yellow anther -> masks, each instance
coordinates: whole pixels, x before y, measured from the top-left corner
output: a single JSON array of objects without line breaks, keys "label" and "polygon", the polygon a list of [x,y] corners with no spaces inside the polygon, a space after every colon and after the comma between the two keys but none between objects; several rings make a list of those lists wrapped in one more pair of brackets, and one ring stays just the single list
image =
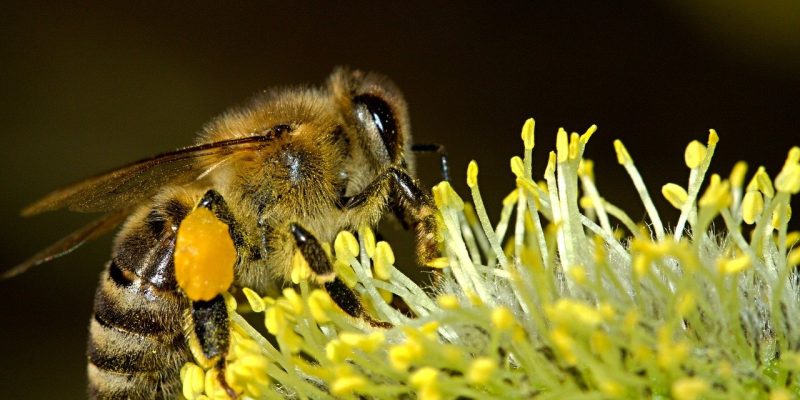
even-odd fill
[{"label": "yellow anther", "polygon": [[409,378],[409,383],[417,387],[421,387],[431,385],[436,385],[439,371],[437,369],[430,367],[422,367],[413,373]]},{"label": "yellow anther", "polygon": [[438,385],[432,384],[434,385],[429,385],[421,387],[417,392],[417,396],[418,400],[441,400],[442,396],[438,388]]},{"label": "yellow anther", "polygon": [[286,288],[281,292],[286,299],[291,307],[291,311],[296,315],[302,314],[304,307],[302,298],[293,288],[289,287],[290,288]]},{"label": "yellow anther", "polygon": [[188,361],[180,370],[180,374],[183,392],[184,397],[188,399],[194,399],[199,395],[204,392],[204,372],[202,368],[195,364]]},{"label": "yellow anther", "polygon": [[337,396],[342,396],[349,395],[362,389],[368,384],[366,379],[357,375],[348,375],[337,378],[331,385],[331,393]]},{"label": "yellow anther", "polygon": [[758,189],[767,197],[771,199],[774,195],[774,190],[772,182],[764,167],[759,167],[755,175],[754,179],[756,180]]},{"label": "yellow anther", "polygon": [[514,189],[516,190],[513,190],[503,199],[502,204],[505,206],[510,206],[516,204],[518,200],[519,194],[518,190]]},{"label": "yellow anther", "polygon": [[612,348],[612,342],[607,334],[600,330],[594,330],[591,334],[589,341],[590,341],[590,345],[593,351],[599,354],[604,353],[608,351]]},{"label": "yellow anther", "polygon": [[557,159],[556,154],[554,151],[550,151],[549,154],[548,158],[548,162],[545,169],[545,174],[546,176],[555,172],[556,162]]},{"label": "yellow anther", "polygon": [[361,229],[360,228],[359,233],[364,245],[366,253],[367,253],[368,257],[373,258],[375,254],[376,245],[376,241],[374,233],[369,227],[365,227]]},{"label": "yellow anther", "polygon": [[385,303],[390,304],[392,301],[394,297],[394,293],[388,290],[382,289],[383,288],[378,288],[377,290],[380,297]]},{"label": "yellow anther", "polygon": [[732,200],[729,188],[731,184],[727,181],[721,181],[720,175],[715,174],[711,177],[709,186],[704,193],[698,202],[698,205],[702,207],[712,207],[720,209],[728,206]]},{"label": "yellow anther", "polygon": [[525,122],[522,128],[521,135],[522,139],[524,143],[524,147],[526,150],[530,150],[534,148],[534,136],[535,120],[532,118],[528,118]]},{"label": "yellow anther", "polygon": [[610,304],[605,302],[598,304],[598,310],[600,314],[603,319],[608,320],[616,316],[616,312],[615,308]]},{"label": "yellow anther", "polygon": [[667,327],[663,327],[658,330],[657,337],[657,343],[656,347],[658,352],[657,357],[657,362],[660,367],[666,369],[671,369],[681,364],[686,358],[689,352],[689,348],[685,342],[673,342],[671,332]]},{"label": "yellow anther", "polygon": [[580,142],[580,136],[576,133],[573,132],[570,137],[569,148],[569,159],[572,160],[577,159],[578,157]]},{"label": "yellow anther", "polygon": [[385,341],[385,334],[381,331],[377,331],[369,334],[359,343],[358,348],[359,348],[366,352],[374,352],[378,350]]},{"label": "yellow anther", "polygon": [[340,278],[348,287],[353,288],[358,282],[358,278],[355,272],[348,262],[346,262],[337,258],[334,262],[334,269],[336,276]]},{"label": "yellow anther", "polygon": [[599,382],[599,387],[602,392],[606,395],[612,398],[617,398],[622,397],[625,393],[625,386],[616,381],[607,379],[604,379]]},{"label": "yellow anther", "polygon": [[587,281],[587,273],[586,269],[582,266],[574,266],[569,269],[568,273],[573,280],[579,285],[584,285]]},{"label": "yellow anther", "polygon": [[383,240],[377,243],[375,250],[375,254],[373,268],[375,275],[378,279],[389,280],[392,275],[392,267],[395,261],[395,256],[389,244]]},{"label": "yellow anther", "polygon": [[566,330],[561,327],[556,328],[551,330],[549,336],[551,340],[562,356],[567,364],[573,365],[578,361],[573,351],[574,339]]},{"label": "yellow anther", "polygon": [[593,124],[587,129],[585,133],[580,136],[580,139],[581,143],[585,145],[597,130],[597,125]]},{"label": "yellow anther", "polygon": [[418,359],[422,354],[422,349],[420,345],[412,340],[405,343],[393,346],[389,350],[389,359],[390,363],[395,370],[403,372],[408,370],[412,362]]},{"label": "yellow anther", "polygon": [[775,188],[781,192],[793,194],[800,192],[800,164],[791,164],[784,167],[775,179]]},{"label": "yellow anther", "polygon": [[338,339],[333,339],[326,344],[325,349],[326,358],[334,362],[341,362],[347,359],[352,353],[350,347]]},{"label": "yellow anther", "polygon": [[741,256],[731,259],[725,258],[720,258],[717,262],[717,267],[719,272],[730,275],[738,273],[748,268],[752,265],[752,261],[749,256],[743,255],[739,255]]},{"label": "yellow anther", "polygon": [[467,183],[468,187],[473,188],[477,185],[478,173],[478,166],[475,160],[471,160],[468,166],[467,173]]},{"label": "yellow anther", "polygon": [[269,361],[264,357],[260,355],[249,355],[245,356],[238,360],[237,360],[242,366],[250,368],[265,370],[269,365]]},{"label": "yellow anther", "polygon": [[251,288],[243,288],[243,292],[253,312],[259,313],[265,311],[266,305],[262,297],[255,292]]},{"label": "yellow anther", "polygon": [[361,334],[361,333],[345,332],[339,333],[339,340],[348,346],[362,350],[366,352],[375,352],[385,340],[385,334],[379,330],[368,335]]},{"label": "yellow anther", "polygon": [[742,187],[746,174],[748,167],[747,163],[743,161],[738,161],[734,166],[731,172],[729,179],[732,187],[737,188]]},{"label": "yellow anther", "polygon": [[795,244],[800,241],[800,231],[792,231],[787,233],[785,243],[786,247],[790,248],[794,247]]},{"label": "yellow anther", "polygon": [[359,253],[359,246],[358,242],[353,234],[347,231],[341,231],[336,237],[334,243],[334,247],[337,259],[347,262],[351,259],[357,257]]},{"label": "yellow anther", "polygon": [[307,261],[299,250],[296,250],[292,258],[292,262],[291,279],[294,284],[298,284],[303,281],[307,280],[311,275],[311,270],[309,265]]},{"label": "yellow anther", "polygon": [[461,210],[465,208],[464,202],[452,188],[449,182],[443,181],[433,187],[434,200],[438,208],[442,209],[447,207],[456,209],[457,210]]},{"label": "yellow anther", "polygon": [[238,309],[238,305],[237,301],[234,296],[233,296],[228,292],[223,292],[221,294],[226,305],[226,308],[231,311],[234,311]]},{"label": "yellow anther", "polygon": [[676,310],[679,316],[684,317],[688,316],[695,310],[696,302],[696,295],[692,292],[686,292],[679,296],[676,306]]},{"label": "yellow anther", "polygon": [[771,390],[769,394],[769,400],[790,400],[795,399],[795,395],[790,391],[788,389],[779,387]]},{"label": "yellow anther", "polygon": [[452,310],[456,309],[460,307],[460,303],[458,299],[455,295],[449,294],[442,294],[437,299],[437,304],[444,309],[448,310]]},{"label": "yellow anther", "polygon": [[630,334],[635,331],[638,327],[640,319],[638,311],[632,310],[628,310],[623,318],[622,326],[625,333]]},{"label": "yellow anther", "polygon": [[426,266],[437,269],[441,269],[449,267],[450,263],[450,262],[448,257],[437,257],[425,263]]},{"label": "yellow anther", "polygon": [[670,204],[674,207],[678,209],[682,209],[683,205],[687,202],[688,195],[685,189],[678,185],[673,183],[666,183],[662,188],[662,194]]},{"label": "yellow anther", "polygon": [[474,360],[471,364],[466,375],[468,381],[472,383],[481,385],[487,383],[491,378],[498,366],[496,362],[492,359],[487,357],[481,357]]},{"label": "yellow anther", "polygon": [[236,250],[230,235],[228,226],[217,218],[210,210],[204,207],[199,207],[187,215],[181,223],[177,235],[174,254],[175,276],[178,284],[190,299],[196,301],[208,301],[228,289],[233,281],[234,266],[237,256]]},{"label": "yellow anther", "polygon": [[787,262],[788,266],[793,267],[800,265],[800,247],[797,247],[790,251],[787,256]]},{"label": "yellow anther", "polygon": [[709,146],[715,145],[717,144],[719,140],[719,136],[718,135],[714,129],[710,129],[709,132],[708,140],[707,142]]},{"label": "yellow anther", "polygon": [[646,275],[649,271],[650,267],[651,259],[648,255],[644,254],[637,254],[633,260],[633,269],[635,273],[636,277],[642,277]]},{"label": "yellow anther", "polygon": [[787,158],[785,162],[785,165],[794,164],[800,163],[800,147],[796,146],[793,146],[788,153]]},{"label": "yellow anther", "polygon": [[341,342],[346,344],[350,346],[356,346],[364,337],[364,335],[360,333],[350,332],[341,332],[338,337]]},{"label": "yellow anther", "polygon": [[587,196],[582,196],[579,200],[579,204],[581,208],[586,209],[593,209],[595,206],[593,199]]},{"label": "yellow anther", "polygon": [[685,377],[677,380],[672,384],[671,391],[673,397],[677,400],[694,400],[698,398],[709,389],[709,383],[702,379],[695,377]]},{"label": "yellow anther", "polygon": [[598,309],[580,301],[564,298],[560,298],[554,305],[545,306],[545,311],[552,320],[568,323],[574,321],[579,322],[586,326],[593,327],[602,322],[603,318]]},{"label": "yellow anther", "polygon": [[282,335],[283,342],[286,346],[290,353],[294,354],[298,353],[301,349],[303,344],[303,338],[296,333],[292,330],[285,330]]},{"label": "yellow anther", "polygon": [[556,148],[557,160],[560,164],[568,160],[569,154],[569,145],[567,132],[563,128],[559,128],[556,139]]},{"label": "yellow anther", "polygon": [[478,294],[473,291],[469,290],[471,291],[465,291],[465,295],[472,305],[474,305],[479,306],[484,304],[483,300]]},{"label": "yellow anther", "polygon": [[748,191],[745,195],[742,204],[742,216],[745,223],[752,224],[758,219],[763,210],[764,203],[762,195],[759,191]]},{"label": "yellow anther", "polygon": [[514,325],[514,317],[511,311],[507,307],[503,306],[498,306],[492,310],[491,316],[491,320],[494,327],[502,331],[508,330],[510,328]]},{"label": "yellow anther", "polygon": [[696,140],[694,140],[686,147],[684,155],[685,164],[691,169],[698,168],[706,156],[707,150],[703,144]]},{"label": "yellow anther", "polygon": [[628,164],[633,162],[631,157],[629,153],[623,144],[620,140],[614,140],[614,147],[616,152],[617,158],[618,163],[622,165]]},{"label": "yellow anther", "polygon": [[529,179],[525,178],[517,178],[516,181],[517,185],[521,188],[534,199],[538,204],[539,198],[539,192],[538,194],[539,186]]},{"label": "yellow anther", "polygon": [[425,335],[432,340],[436,338],[436,335],[440,326],[439,322],[434,320],[435,321],[430,321],[420,326],[419,331]]},{"label": "yellow anther", "polygon": [[776,226],[781,226],[781,217],[783,217],[783,223],[787,222],[791,220],[791,205],[779,205],[773,210],[772,219],[772,225],[778,227]]},{"label": "yellow anther", "polygon": [[267,309],[265,313],[265,325],[269,333],[276,335],[283,333],[288,326],[288,322],[286,318],[285,313],[282,308],[277,306],[274,306]]},{"label": "yellow anther", "polygon": [[517,178],[523,177],[525,176],[524,165],[523,161],[519,156],[513,156],[510,161],[510,166],[512,171]]},{"label": "yellow anther", "polygon": [[590,180],[594,180],[594,174],[593,169],[594,165],[592,160],[588,159],[581,159],[579,164],[578,171],[578,175],[582,177],[586,177],[590,179]]}]

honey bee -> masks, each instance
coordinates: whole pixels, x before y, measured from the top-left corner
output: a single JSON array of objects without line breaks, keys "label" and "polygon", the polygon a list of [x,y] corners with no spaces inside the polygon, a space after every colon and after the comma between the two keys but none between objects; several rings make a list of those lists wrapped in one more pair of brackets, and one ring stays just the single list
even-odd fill
[{"label": "honey bee", "polygon": [[[299,251],[307,261],[317,282],[326,289],[336,304],[348,314],[377,326],[388,326],[368,316],[355,293],[336,276],[321,244],[331,242],[339,231],[375,226],[385,213],[392,210],[404,225],[415,230],[417,258],[423,265],[440,256],[435,209],[430,194],[414,179],[414,151],[439,152],[446,179],[446,157],[441,145],[412,145],[406,103],[396,86],[380,75],[341,68],[335,70],[323,87],[262,92],[243,106],[231,109],[207,124],[201,131],[195,145],[145,159],[52,192],[22,211],[27,216],[64,208],[79,212],[105,212],[104,216],[59,241],[4,274],[6,278],[61,255],[122,224],[96,292],[88,342],[88,391],[90,398],[116,398],[154,399],[180,397],[179,369],[186,361],[197,360],[224,369],[229,343],[229,317],[222,295],[227,286],[203,295],[192,292],[176,278],[176,242],[183,220],[203,209],[225,225],[235,252],[232,282],[234,288],[248,287],[263,294],[287,281],[293,255]],[[220,374],[220,380],[234,398],[236,394]]]}]

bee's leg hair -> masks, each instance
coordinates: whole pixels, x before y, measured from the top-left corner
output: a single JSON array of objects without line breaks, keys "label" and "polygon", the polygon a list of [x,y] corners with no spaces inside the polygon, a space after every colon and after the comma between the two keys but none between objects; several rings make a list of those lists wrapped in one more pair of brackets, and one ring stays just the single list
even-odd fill
[{"label": "bee's leg hair", "polygon": [[324,286],[333,301],[346,313],[352,317],[362,319],[374,327],[391,328],[391,324],[375,320],[366,312],[357,295],[337,277],[325,252],[316,238],[299,224],[293,223],[290,228],[298,248],[311,269]]},{"label": "bee's leg hair", "polygon": [[440,170],[442,177],[444,181],[450,181],[449,172],[448,156],[444,145],[432,143],[418,143],[412,145],[411,149],[413,152],[424,153],[437,153],[440,158]]},{"label": "bee's leg hair", "polygon": [[419,262],[424,265],[440,256],[438,223],[436,219],[436,208],[430,195],[422,190],[416,180],[410,177],[406,171],[396,167],[392,167],[380,175],[360,193],[350,198],[345,207],[350,208],[355,208],[367,203],[368,199],[381,191],[383,185],[388,185],[391,193],[390,205],[395,214],[399,217],[404,225],[414,227],[416,238],[416,251]]}]

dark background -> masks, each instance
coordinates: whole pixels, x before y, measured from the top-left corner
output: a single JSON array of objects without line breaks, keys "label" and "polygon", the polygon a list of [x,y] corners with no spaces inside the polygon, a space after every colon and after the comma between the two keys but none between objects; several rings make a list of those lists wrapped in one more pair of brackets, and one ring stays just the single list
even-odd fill
[{"label": "dark background", "polygon": [[[522,152],[519,130],[526,117],[537,118],[535,174],[540,177],[558,126],[581,133],[593,122],[600,128],[588,147],[587,157],[595,159],[599,189],[609,200],[624,207],[635,220],[645,215],[626,174],[615,162],[612,139],[625,141],[661,210],[671,209],[660,197],[660,186],[669,181],[684,185],[689,174],[683,163],[683,149],[691,139],[705,141],[710,127],[722,136],[712,169],[726,176],[738,158],[765,165],[773,179],[791,145],[798,145],[800,81],[800,5],[768,1],[757,7],[722,1],[686,2],[572,2],[566,6],[535,2],[488,5],[434,3],[425,6],[353,4],[276,4],[248,3],[227,7],[203,4],[166,5],[154,2],[137,8],[121,4],[68,6],[23,4],[3,8],[4,22],[0,26],[0,114],[4,143],[0,160],[2,266],[11,266],[85,221],[87,216],[58,213],[24,220],[16,215],[23,206],[53,188],[141,157],[189,144],[195,131],[208,119],[260,89],[289,84],[322,82],[334,66],[342,64],[386,73],[406,92],[417,141],[445,143],[450,151],[455,187],[465,196],[465,167],[470,158],[480,161],[482,186],[493,217],[499,212],[499,201],[514,185],[507,159]],[[109,252],[108,238],[0,285],[0,392],[4,398],[82,398],[85,384],[84,341],[97,276]],[[429,185],[438,178],[435,159],[421,162],[420,176]],[[398,263],[413,267],[410,255],[400,255]]]}]

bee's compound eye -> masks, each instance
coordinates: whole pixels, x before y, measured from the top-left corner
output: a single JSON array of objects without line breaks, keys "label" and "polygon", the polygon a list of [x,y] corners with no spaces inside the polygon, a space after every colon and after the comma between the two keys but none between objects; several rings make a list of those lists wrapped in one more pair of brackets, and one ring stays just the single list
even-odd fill
[{"label": "bee's compound eye", "polygon": [[356,112],[357,116],[361,122],[368,126],[367,130],[371,130],[369,126],[376,131],[384,145],[390,160],[394,160],[397,152],[398,134],[396,121],[391,108],[384,100],[377,96],[369,94],[364,94],[355,97],[353,100],[356,106]]}]

